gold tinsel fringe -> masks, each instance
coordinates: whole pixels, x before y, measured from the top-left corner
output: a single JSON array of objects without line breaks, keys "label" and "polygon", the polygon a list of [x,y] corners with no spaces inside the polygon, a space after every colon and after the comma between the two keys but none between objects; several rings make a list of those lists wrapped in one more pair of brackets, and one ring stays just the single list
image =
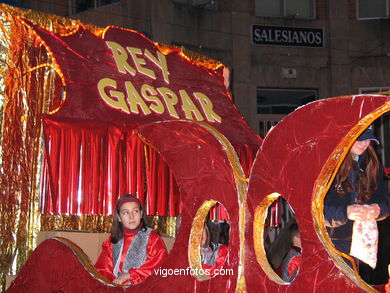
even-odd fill
[{"label": "gold tinsel fringe", "polygon": [[[112,224],[113,220],[113,216],[89,215],[41,215],[41,231],[53,231],[58,230],[65,231],[88,231],[102,233],[107,233],[111,231]],[[148,224],[155,230],[161,234],[164,234],[172,237],[176,237],[176,225],[177,217],[148,215],[147,218]]]}]

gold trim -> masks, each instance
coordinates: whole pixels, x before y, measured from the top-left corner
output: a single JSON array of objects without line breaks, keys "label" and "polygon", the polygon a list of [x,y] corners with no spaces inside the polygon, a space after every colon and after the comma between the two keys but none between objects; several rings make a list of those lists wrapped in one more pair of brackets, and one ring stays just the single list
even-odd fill
[{"label": "gold trim", "polygon": [[239,237],[240,241],[239,254],[239,259],[238,272],[237,283],[236,287],[235,292],[246,292],[245,271],[245,231],[246,203],[247,191],[248,183],[249,179],[245,177],[245,174],[243,170],[238,157],[233,147],[230,143],[226,137],[213,127],[206,123],[202,122],[195,122],[202,126],[210,132],[221,144],[225,148],[229,162],[232,168],[236,186],[239,210]]},{"label": "gold trim", "polygon": [[92,277],[106,285],[109,285],[117,287],[129,287],[115,284],[113,283],[105,277],[99,272],[96,269],[94,265],[90,259],[79,246],[70,240],[66,238],[60,237],[54,237],[49,239],[55,240],[60,242],[72,250],[72,251],[76,256],[80,262],[89,273]]},{"label": "gold trim", "polygon": [[[242,181],[249,182],[249,178],[245,177],[245,173],[243,171],[238,157],[234,149],[227,138],[217,130],[217,129],[205,122],[190,120],[181,120],[184,121],[190,121],[199,124],[210,131],[215,137],[226,149],[227,154],[236,180],[238,179]],[[242,199],[247,196],[245,191],[245,195]]]},{"label": "gold trim", "polygon": [[[113,220],[112,215],[53,215],[43,214],[41,217],[41,231],[53,231],[57,230],[80,231],[88,231],[100,233],[110,233]],[[165,234],[172,237],[176,237],[176,217],[164,216],[148,215],[147,218],[148,222],[152,228],[161,234]]]},{"label": "gold trim", "polygon": [[168,216],[148,215],[147,217],[148,223],[154,230],[159,232],[160,234],[164,234],[172,237],[176,237],[176,229],[177,217]]},{"label": "gold trim", "polygon": [[[327,232],[325,226],[325,221],[323,212],[324,206],[324,199],[337,172],[341,164],[347,155],[356,138],[371,124],[379,117],[386,112],[390,111],[390,104],[388,101],[387,103],[373,111],[358,122],[343,139],[333,152],[323,167],[318,178],[314,193],[312,204],[312,214],[316,233],[336,266],[341,270],[357,285],[368,292],[379,292],[362,280],[358,272],[353,260],[346,255],[337,250],[333,245]],[[354,266],[352,270],[343,259],[342,256],[346,257],[351,260]]]},{"label": "gold trim", "polygon": [[215,200],[208,200],[203,203],[198,210],[193,220],[189,238],[189,252],[188,254],[190,267],[194,270],[195,274],[193,275],[200,281],[208,280],[212,277],[204,274],[200,274],[200,272],[203,272],[201,260],[201,240],[205,221],[210,209],[218,202]]},{"label": "gold trim", "polygon": [[[247,186],[248,178],[246,178],[238,157],[233,147],[226,137],[213,127],[205,122],[193,121],[195,120],[177,119],[179,120],[161,121],[164,123],[179,121],[186,122],[191,122],[200,125],[211,133],[225,149],[230,165],[231,165],[236,186],[239,210],[239,237],[240,241],[239,254],[239,259],[237,283],[235,292],[246,292],[246,285],[244,273],[245,255],[245,224],[246,206]],[[189,255],[190,263],[195,264],[196,262],[195,257],[197,253],[191,250],[199,249],[190,241]],[[155,147],[151,145],[149,141],[139,133],[137,131],[136,133],[144,143],[156,149]],[[201,229],[196,225],[203,225],[203,222],[197,223],[194,219],[193,225],[198,227],[194,229]],[[199,264],[200,262],[200,251],[199,253]],[[200,246],[200,237],[198,243]]]},{"label": "gold trim", "polygon": [[264,230],[268,207],[277,199],[282,195],[277,193],[273,193],[266,196],[258,206],[255,212],[253,226],[253,230],[254,248],[257,261],[267,276],[273,281],[280,285],[288,285],[291,283],[285,281],[274,271],[269,262],[267,258],[265,249],[264,244]]}]

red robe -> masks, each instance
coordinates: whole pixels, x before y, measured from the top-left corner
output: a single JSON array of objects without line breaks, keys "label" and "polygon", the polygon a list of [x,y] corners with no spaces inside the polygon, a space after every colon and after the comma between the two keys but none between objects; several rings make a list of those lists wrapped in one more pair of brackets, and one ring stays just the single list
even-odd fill
[{"label": "red robe", "polygon": [[[141,282],[153,273],[155,268],[157,268],[161,266],[167,254],[166,246],[160,236],[153,230],[150,234],[149,237],[146,249],[147,253],[147,258],[141,267],[132,269],[129,270],[131,284],[135,284]],[[114,266],[112,255],[112,249],[111,236],[102,243],[102,251],[95,265],[96,269],[108,279],[112,282],[116,277],[113,272]],[[126,256],[126,255],[131,243],[137,234],[135,233],[124,234],[124,241],[120,264],[119,267],[119,274],[123,274],[122,269]]]},{"label": "red robe", "polygon": [[221,245],[218,250],[218,254],[216,258],[215,263],[214,265],[210,265],[202,264],[202,267],[206,274],[212,277],[217,274],[218,276],[219,272],[223,266],[225,264],[228,252],[228,246],[224,245]]}]

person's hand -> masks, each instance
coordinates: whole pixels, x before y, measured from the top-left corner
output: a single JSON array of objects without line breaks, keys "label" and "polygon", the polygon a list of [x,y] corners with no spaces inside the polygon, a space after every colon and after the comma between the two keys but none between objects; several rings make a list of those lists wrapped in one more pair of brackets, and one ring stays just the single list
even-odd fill
[{"label": "person's hand", "polygon": [[369,217],[373,217],[375,219],[379,217],[380,213],[380,208],[378,204],[376,203],[369,205],[365,205],[366,208],[369,215]]},{"label": "person's hand", "polygon": [[120,285],[122,284],[130,279],[130,274],[128,273],[124,273],[126,274],[121,274],[120,276],[113,280],[114,285],[115,284],[119,284]]},{"label": "person's hand", "polygon": [[363,220],[367,219],[367,216],[368,210],[367,206],[356,204],[352,205],[347,206],[347,218],[354,221],[359,220]]}]

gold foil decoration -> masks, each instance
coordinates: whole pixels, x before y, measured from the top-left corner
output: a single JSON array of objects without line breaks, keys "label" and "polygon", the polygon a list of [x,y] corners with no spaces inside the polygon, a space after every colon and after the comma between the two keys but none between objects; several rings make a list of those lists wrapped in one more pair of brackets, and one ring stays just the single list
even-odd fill
[{"label": "gold foil decoration", "polygon": [[[113,221],[113,217],[110,215],[56,215],[42,214],[40,218],[41,220],[41,231],[53,231],[57,230],[78,231],[90,231],[100,233],[110,233]],[[161,234],[165,234],[172,237],[176,237],[176,223],[177,217],[161,216],[151,215],[147,216],[148,224],[155,230]]]},{"label": "gold foil decoration", "polygon": [[203,203],[198,210],[194,218],[189,238],[189,252],[188,254],[190,267],[194,270],[195,274],[194,275],[198,280],[202,281],[207,280],[212,278],[206,274],[202,274],[199,272],[203,272],[201,260],[201,242],[203,230],[206,218],[210,210],[217,202],[216,200],[208,200]]},{"label": "gold foil decoration", "polygon": [[179,51],[181,56],[185,59],[196,65],[200,67],[204,67],[212,70],[216,70],[219,68],[224,66],[221,62],[187,49],[183,47],[179,47],[165,44],[161,43],[159,43],[155,45],[157,45],[162,53],[166,55],[173,51]]},{"label": "gold foil decoration", "polygon": [[[0,4],[0,116],[1,125],[0,164],[0,182],[2,194],[0,198],[0,217],[1,221],[0,234],[1,239],[0,254],[0,291],[4,290],[5,280],[5,275],[15,275],[24,264],[30,253],[36,247],[37,235],[40,229],[39,192],[43,143],[41,128],[41,114],[47,113],[61,105],[61,98],[57,89],[61,83],[59,78],[61,74],[48,53],[38,41],[37,37],[25,26],[19,17],[23,17],[42,27],[59,34],[69,34],[74,32],[76,25],[81,22],[73,20],[30,10],[26,10]],[[54,68],[49,70],[42,66]],[[97,30],[91,26],[91,31]]]},{"label": "gold foil decoration", "polygon": [[43,214],[41,217],[41,231],[67,230],[86,231],[90,231],[102,233],[106,233],[110,232],[113,220],[113,216],[93,215],[54,215]]},{"label": "gold foil decoration", "polygon": [[45,112],[45,99],[49,100],[45,90],[48,79],[39,79],[36,72],[28,72],[30,64],[47,62],[47,52],[41,53],[39,48],[33,47],[34,54],[29,54],[33,41],[28,31],[16,15],[23,15],[26,11],[0,4],[0,14],[1,52],[1,96],[3,100],[1,122],[1,171],[0,182],[2,193],[0,206],[1,228],[0,226],[2,242],[0,264],[0,279],[3,290],[5,275],[14,275],[24,263],[34,247],[39,229],[39,183],[41,163],[41,114]]},{"label": "gold foil decoration", "polygon": [[[332,243],[325,226],[325,221],[323,212],[324,208],[324,199],[343,161],[348,154],[351,147],[363,131],[378,118],[386,112],[390,111],[390,104],[389,102],[375,110],[360,120],[343,139],[333,152],[323,167],[317,180],[312,205],[312,214],[316,232],[319,238],[328,252],[331,258],[338,268],[342,270],[354,283],[367,292],[379,292],[362,280],[359,274],[354,260],[349,256],[337,250]],[[351,261],[353,268],[352,268],[343,260],[343,256]]]},{"label": "gold foil decoration", "polygon": [[148,223],[153,229],[161,234],[164,234],[172,237],[176,237],[176,223],[177,217],[166,216],[148,215],[147,217]]},{"label": "gold foil decoration", "polygon": [[290,284],[284,281],[274,270],[271,266],[267,258],[265,249],[264,244],[264,232],[265,222],[267,215],[268,207],[281,195],[277,193],[272,193],[265,197],[256,209],[254,217],[253,228],[254,247],[257,261],[265,273],[270,279],[278,284],[283,285]]}]

